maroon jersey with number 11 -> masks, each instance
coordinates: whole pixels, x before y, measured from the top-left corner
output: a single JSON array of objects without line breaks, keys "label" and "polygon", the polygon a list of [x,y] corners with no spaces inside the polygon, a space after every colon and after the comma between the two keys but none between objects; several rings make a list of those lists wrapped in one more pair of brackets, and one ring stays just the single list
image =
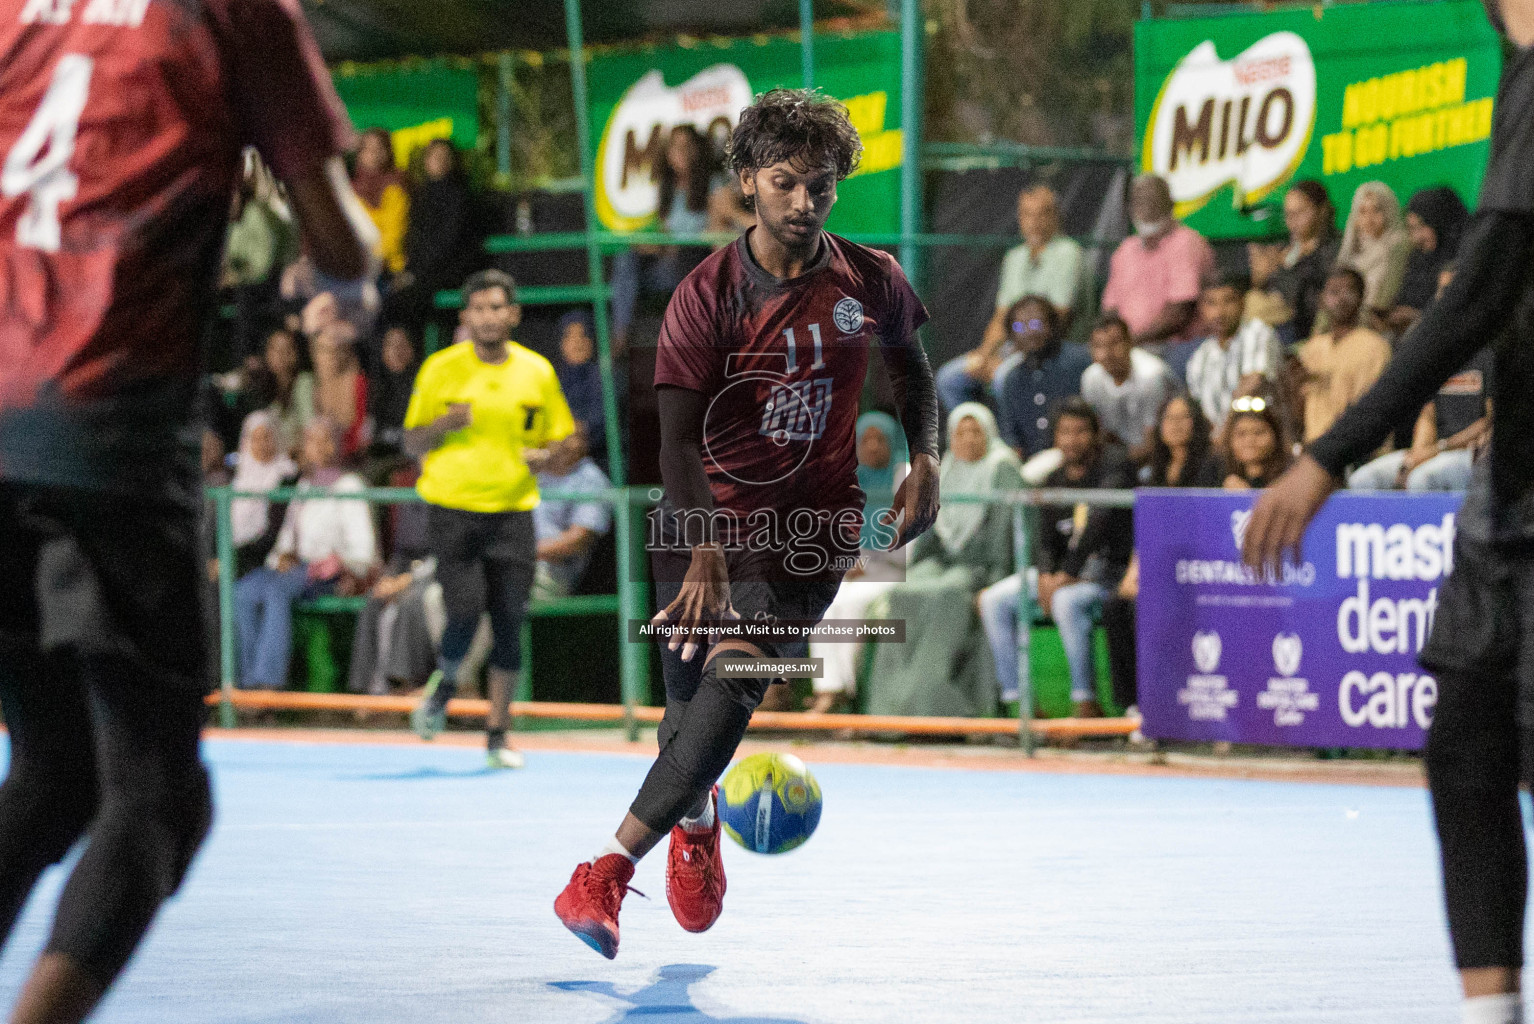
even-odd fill
[{"label": "maroon jersey with number 11", "polygon": [[820,256],[801,276],[782,281],[763,270],[751,255],[746,234],[708,258],[684,280],[670,300],[659,338],[655,383],[696,390],[709,398],[703,433],[703,454],[715,507],[744,515],[760,509],[774,509],[780,517],[801,509],[832,514],[862,507],[864,497],[857,484],[855,424],[872,345],[900,346],[928,319],[926,311],[893,256],[823,232]]}]

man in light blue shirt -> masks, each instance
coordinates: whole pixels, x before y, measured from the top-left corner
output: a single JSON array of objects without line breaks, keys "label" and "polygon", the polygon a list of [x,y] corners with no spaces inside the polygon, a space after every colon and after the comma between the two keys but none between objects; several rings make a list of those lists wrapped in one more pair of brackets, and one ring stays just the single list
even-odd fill
[{"label": "man in light blue shirt", "polygon": [[590,457],[584,457],[566,474],[559,476],[548,473],[538,474],[539,491],[546,496],[533,513],[538,558],[533,598],[544,600],[567,596],[574,591],[586,569],[594,546],[611,529],[611,509],[607,502],[568,500],[557,497],[558,492],[599,492],[611,487],[609,479]]},{"label": "man in light blue shirt", "polygon": [[1058,197],[1047,185],[1034,185],[1020,193],[1018,204],[1018,223],[1025,242],[1009,250],[1004,257],[995,304],[995,311],[978,348],[945,363],[936,374],[939,398],[949,411],[964,401],[985,399],[987,390],[993,390],[1010,353],[1007,349],[1006,310],[1025,296],[1043,296],[1054,306],[1065,333],[1090,292],[1083,249],[1075,240],[1059,233]]}]

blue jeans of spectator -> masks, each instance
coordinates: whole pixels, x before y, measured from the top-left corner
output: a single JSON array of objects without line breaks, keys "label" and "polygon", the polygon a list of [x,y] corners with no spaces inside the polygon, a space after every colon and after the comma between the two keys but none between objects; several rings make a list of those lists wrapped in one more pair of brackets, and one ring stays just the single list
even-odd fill
[{"label": "blue jeans of spectator", "polygon": [[308,588],[306,568],[301,564],[286,572],[280,572],[263,566],[254,570],[235,583],[235,607],[240,659],[239,686],[248,689],[283,689],[288,685],[292,627],[292,605]]},{"label": "blue jeans of spectator", "polygon": [[[1053,599],[1053,616],[1065,651],[1070,674],[1072,700],[1079,701],[1095,699],[1095,683],[1092,647],[1093,614],[1109,594],[1101,584],[1083,581],[1058,588]],[[980,615],[992,653],[1003,701],[1018,700],[1018,632],[1017,617],[1022,584],[1020,575],[1014,574],[983,590],[979,596]],[[1037,600],[1037,574],[1030,570],[1028,580],[1030,598]]]},{"label": "blue jeans of spectator", "polygon": [[[1467,489],[1472,474],[1473,456],[1469,450],[1456,450],[1441,453],[1427,460],[1406,476],[1405,489],[1412,492],[1458,491]],[[1407,453],[1403,451],[1396,451],[1377,458],[1354,471],[1348,478],[1348,488],[1362,490],[1390,490],[1396,488],[1396,480]]]},{"label": "blue jeans of spectator", "polygon": [[675,290],[686,275],[686,267],[680,249],[669,247],[656,254],[640,254],[630,250],[621,251],[614,256],[610,283],[613,332],[619,337],[627,337],[641,293],[667,294]]}]

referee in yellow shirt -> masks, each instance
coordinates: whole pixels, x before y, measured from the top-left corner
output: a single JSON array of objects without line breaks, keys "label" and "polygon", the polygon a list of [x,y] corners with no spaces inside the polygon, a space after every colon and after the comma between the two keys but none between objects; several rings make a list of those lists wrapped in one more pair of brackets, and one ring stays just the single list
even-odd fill
[{"label": "referee in yellow shirt", "polygon": [[493,634],[488,675],[490,709],[487,722],[489,762],[493,768],[520,768],[522,756],[506,746],[510,696],[515,693],[521,666],[520,632],[535,571],[536,546],[532,512],[540,498],[534,474],[548,469],[564,473],[581,455],[581,443],[551,363],[509,338],[521,318],[512,277],[502,272],[490,269],[472,275],[464,284],[461,320],[470,338],[430,356],[420,369],[404,423],[406,451],[424,461],[417,491],[428,504],[428,536],[448,615],[437,668],[412,716],[412,726],[423,739],[431,739],[445,727],[445,708],[454,691],[457,671],[471,644],[482,614],[489,611]]}]

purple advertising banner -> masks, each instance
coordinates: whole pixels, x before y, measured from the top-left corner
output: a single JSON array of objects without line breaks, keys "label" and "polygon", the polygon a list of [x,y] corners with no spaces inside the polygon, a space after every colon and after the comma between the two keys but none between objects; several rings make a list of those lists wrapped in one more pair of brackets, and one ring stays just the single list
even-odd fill
[{"label": "purple advertising banner", "polygon": [[1437,683],[1416,661],[1431,626],[1440,585],[1451,569],[1459,494],[1337,494],[1322,509],[1305,536],[1301,563],[1286,565],[1279,579],[1261,577],[1242,565],[1239,552],[1256,495],[1155,489],[1137,494],[1134,533],[1141,568],[1138,607],[1138,685],[1143,734],[1152,738],[1300,746],[1420,749],[1436,703]]}]

